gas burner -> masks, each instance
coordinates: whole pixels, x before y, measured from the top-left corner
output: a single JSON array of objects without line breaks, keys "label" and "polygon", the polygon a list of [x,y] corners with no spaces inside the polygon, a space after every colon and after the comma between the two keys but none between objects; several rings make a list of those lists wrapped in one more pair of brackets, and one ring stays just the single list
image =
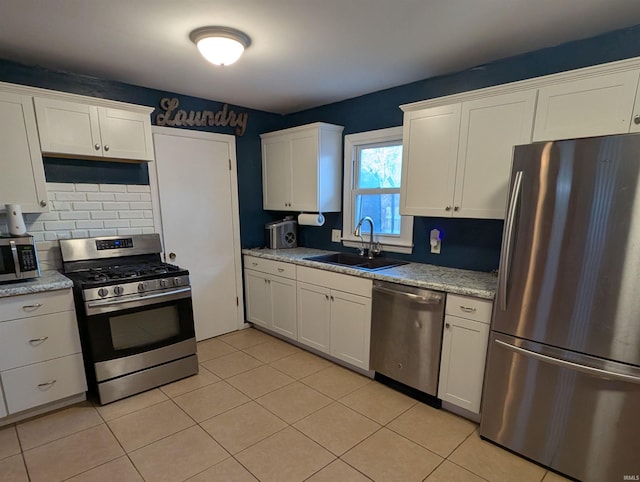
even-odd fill
[{"label": "gas burner", "polygon": [[88,281],[97,282],[103,282],[108,280],[109,278],[110,277],[105,274],[101,273],[90,273],[87,278]]}]

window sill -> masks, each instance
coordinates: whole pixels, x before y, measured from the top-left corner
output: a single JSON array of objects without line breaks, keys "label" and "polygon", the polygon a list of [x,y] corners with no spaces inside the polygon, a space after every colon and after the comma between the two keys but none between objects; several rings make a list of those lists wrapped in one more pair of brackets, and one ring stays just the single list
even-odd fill
[{"label": "window sill", "polygon": [[[405,244],[398,242],[394,244],[378,241],[383,253],[384,252],[388,252],[404,254],[412,254],[413,247],[413,243]],[[352,239],[346,238],[342,238],[342,242],[343,246],[347,247],[356,248],[361,248],[364,244],[360,240],[356,238]],[[366,248],[368,246],[368,242],[365,242],[364,245]]]}]

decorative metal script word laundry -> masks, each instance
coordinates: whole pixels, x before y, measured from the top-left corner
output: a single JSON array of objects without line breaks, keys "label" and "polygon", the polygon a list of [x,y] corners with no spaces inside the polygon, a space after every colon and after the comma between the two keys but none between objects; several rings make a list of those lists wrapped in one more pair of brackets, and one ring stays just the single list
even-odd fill
[{"label": "decorative metal script word laundry", "polygon": [[227,104],[224,104],[221,110],[215,112],[207,110],[198,111],[178,109],[179,105],[179,98],[162,98],[160,101],[160,107],[165,113],[158,113],[156,117],[156,125],[161,126],[223,126],[236,127],[235,131],[236,135],[241,136],[245,134],[248,118],[248,113],[244,112],[237,113],[233,110],[229,110]]}]

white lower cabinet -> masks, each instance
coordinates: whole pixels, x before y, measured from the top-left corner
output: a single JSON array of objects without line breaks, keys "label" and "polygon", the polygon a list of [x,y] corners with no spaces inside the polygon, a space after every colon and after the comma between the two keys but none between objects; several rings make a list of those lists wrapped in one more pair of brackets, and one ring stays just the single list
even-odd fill
[{"label": "white lower cabinet", "polygon": [[369,354],[371,319],[371,280],[340,274],[333,272],[298,266],[297,276],[297,293],[299,334],[298,341],[352,365],[365,370],[369,370]]},{"label": "white lower cabinet", "polygon": [[[245,282],[246,320],[272,331],[291,339],[297,340],[296,293],[295,267],[289,264],[247,256],[245,256]],[[282,276],[270,274],[274,272]]]},{"label": "white lower cabinet", "polygon": [[2,299],[3,308],[0,313],[0,378],[2,390],[0,392],[0,418],[13,415],[23,418],[31,413],[26,411],[31,409],[46,410],[48,404],[73,403],[84,397],[87,387],[79,337],[71,289],[7,297]]},{"label": "white lower cabinet", "polygon": [[445,312],[445,328],[443,332],[443,338],[438,395],[440,399],[476,414],[480,414],[481,398],[492,305],[490,301],[477,299],[469,297],[448,294]]}]

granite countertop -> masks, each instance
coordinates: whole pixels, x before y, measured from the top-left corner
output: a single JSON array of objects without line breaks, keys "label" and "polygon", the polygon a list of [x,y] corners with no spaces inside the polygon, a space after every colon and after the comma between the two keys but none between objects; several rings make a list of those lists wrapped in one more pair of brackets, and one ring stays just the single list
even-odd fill
[{"label": "granite countertop", "polygon": [[74,283],[58,271],[52,270],[48,271],[42,271],[40,277],[23,281],[0,284],[0,297],[4,297],[50,291],[71,288]]},{"label": "granite countertop", "polygon": [[333,253],[329,251],[302,247],[298,248],[275,250],[259,248],[241,250],[243,254],[316,268],[377,280],[392,282],[406,285],[493,300],[496,291],[497,277],[490,273],[481,272],[451,268],[419,263],[411,263],[404,265],[376,271],[365,271],[359,269],[306,260],[307,257]]}]

